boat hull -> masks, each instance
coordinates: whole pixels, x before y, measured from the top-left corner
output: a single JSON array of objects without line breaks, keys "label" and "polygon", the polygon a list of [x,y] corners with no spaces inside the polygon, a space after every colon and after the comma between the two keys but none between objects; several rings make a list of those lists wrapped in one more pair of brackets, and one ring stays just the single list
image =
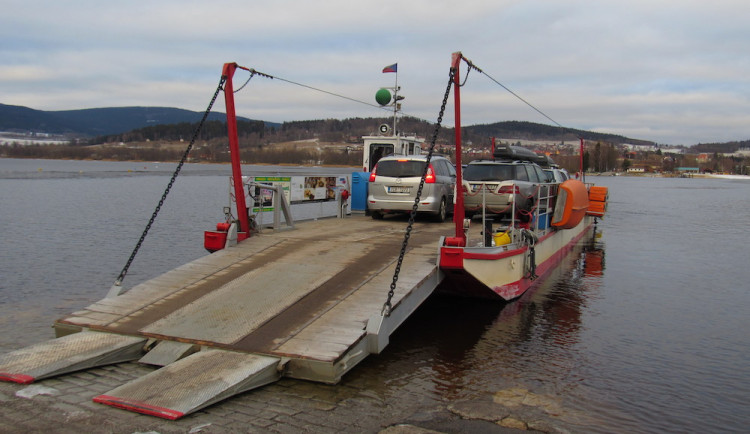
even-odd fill
[{"label": "boat hull", "polygon": [[453,294],[465,296],[498,299],[509,301],[519,297],[531,287],[540,283],[593,228],[595,220],[593,216],[585,216],[578,225],[570,229],[550,230],[540,238],[532,247],[528,245],[505,247],[471,247],[443,246],[440,250],[440,268],[445,272],[448,283],[440,289]]}]

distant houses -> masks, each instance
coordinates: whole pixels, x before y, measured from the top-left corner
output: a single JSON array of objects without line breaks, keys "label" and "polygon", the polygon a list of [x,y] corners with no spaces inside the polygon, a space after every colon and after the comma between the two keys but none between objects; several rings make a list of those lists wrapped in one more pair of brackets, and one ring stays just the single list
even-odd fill
[{"label": "distant houses", "polygon": [[680,174],[686,174],[699,173],[700,171],[701,170],[697,167],[676,167],[675,171]]}]

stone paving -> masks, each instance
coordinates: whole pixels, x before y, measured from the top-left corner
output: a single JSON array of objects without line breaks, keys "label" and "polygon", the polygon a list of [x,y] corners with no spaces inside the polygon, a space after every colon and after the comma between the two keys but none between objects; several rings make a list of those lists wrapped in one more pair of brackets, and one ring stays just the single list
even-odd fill
[{"label": "stone paving", "polygon": [[44,432],[67,433],[216,433],[239,432],[297,433],[302,432],[320,433],[343,432],[370,433],[470,432],[475,433],[514,432],[528,427],[515,425],[516,419],[506,418],[509,428],[501,425],[504,421],[463,418],[460,411],[452,410],[452,403],[439,401],[420,393],[403,390],[389,397],[383,397],[368,388],[368,380],[363,375],[347,377],[338,385],[327,385],[292,379],[283,379],[276,383],[239,395],[177,420],[170,421],[134,413],[94,403],[92,398],[126,382],[151,372],[152,368],[134,363],[122,363],[58,377],[27,385],[0,382],[0,433],[37,433]]}]

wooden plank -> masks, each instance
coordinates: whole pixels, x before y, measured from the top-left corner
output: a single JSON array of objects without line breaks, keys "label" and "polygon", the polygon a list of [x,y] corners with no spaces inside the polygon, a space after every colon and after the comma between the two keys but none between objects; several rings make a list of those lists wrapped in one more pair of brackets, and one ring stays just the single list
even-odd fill
[{"label": "wooden plank", "polygon": [[109,314],[90,311],[79,311],[74,316],[66,317],[63,321],[65,322],[83,326],[105,326],[120,318],[121,316]]},{"label": "wooden plank", "polygon": [[349,346],[360,339],[365,335],[365,331],[361,327],[357,328],[350,328],[323,326],[311,326],[306,328],[297,335],[295,339],[315,341],[329,343],[340,344]]},{"label": "wooden plank", "polygon": [[261,269],[255,269],[147,327],[141,330],[146,333],[197,339],[229,344],[247,335],[321,285],[347,266],[352,257],[363,254],[360,246],[338,246],[328,241],[312,244],[295,246],[291,251]]},{"label": "wooden plank", "polygon": [[[341,344],[351,348],[364,335],[360,327],[350,328],[342,327],[341,324],[353,325],[366,323],[369,318],[380,313],[387,296],[387,291],[392,280],[395,263],[384,269],[356,291],[352,293],[333,308],[321,316],[302,331],[278,348],[278,352],[293,353],[313,357],[309,342],[318,342],[322,345],[330,343]],[[436,266],[430,263],[429,258],[438,255],[435,249],[429,255],[424,252],[409,252],[405,258],[401,268],[408,271],[409,277],[404,276],[399,279],[392,302],[394,306],[436,270]]]},{"label": "wooden plank", "polygon": [[130,312],[129,311],[128,307],[118,306],[112,306],[104,303],[98,302],[90,305],[86,308],[89,311],[94,312],[105,313],[114,315],[118,316],[122,316]]},{"label": "wooden plank", "polygon": [[294,341],[283,345],[277,350],[276,354],[283,354],[289,357],[309,358],[324,361],[333,362],[346,352],[351,345],[327,342],[322,342],[317,340],[295,339]]},{"label": "wooden plank", "polygon": [[[208,345],[212,343],[240,351],[266,354],[289,355],[331,363],[361,344],[368,320],[381,312],[387,297],[405,228],[405,222],[374,221],[365,217],[342,220],[330,219],[300,224],[296,230],[262,234],[236,246],[199,259],[136,286],[119,297],[102,300],[62,321],[84,326],[92,325],[117,333],[140,334]],[[414,227],[392,303],[396,305],[435,270],[438,237],[451,229],[451,225],[417,223]]]}]

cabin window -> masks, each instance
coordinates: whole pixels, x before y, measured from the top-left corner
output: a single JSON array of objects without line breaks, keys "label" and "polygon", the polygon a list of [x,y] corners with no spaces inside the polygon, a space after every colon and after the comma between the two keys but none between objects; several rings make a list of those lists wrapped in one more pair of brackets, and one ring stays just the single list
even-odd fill
[{"label": "cabin window", "polygon": [[382,157],[394,154],[394,144],[371,144],[370,147],[369,170],[371,171]]}]

